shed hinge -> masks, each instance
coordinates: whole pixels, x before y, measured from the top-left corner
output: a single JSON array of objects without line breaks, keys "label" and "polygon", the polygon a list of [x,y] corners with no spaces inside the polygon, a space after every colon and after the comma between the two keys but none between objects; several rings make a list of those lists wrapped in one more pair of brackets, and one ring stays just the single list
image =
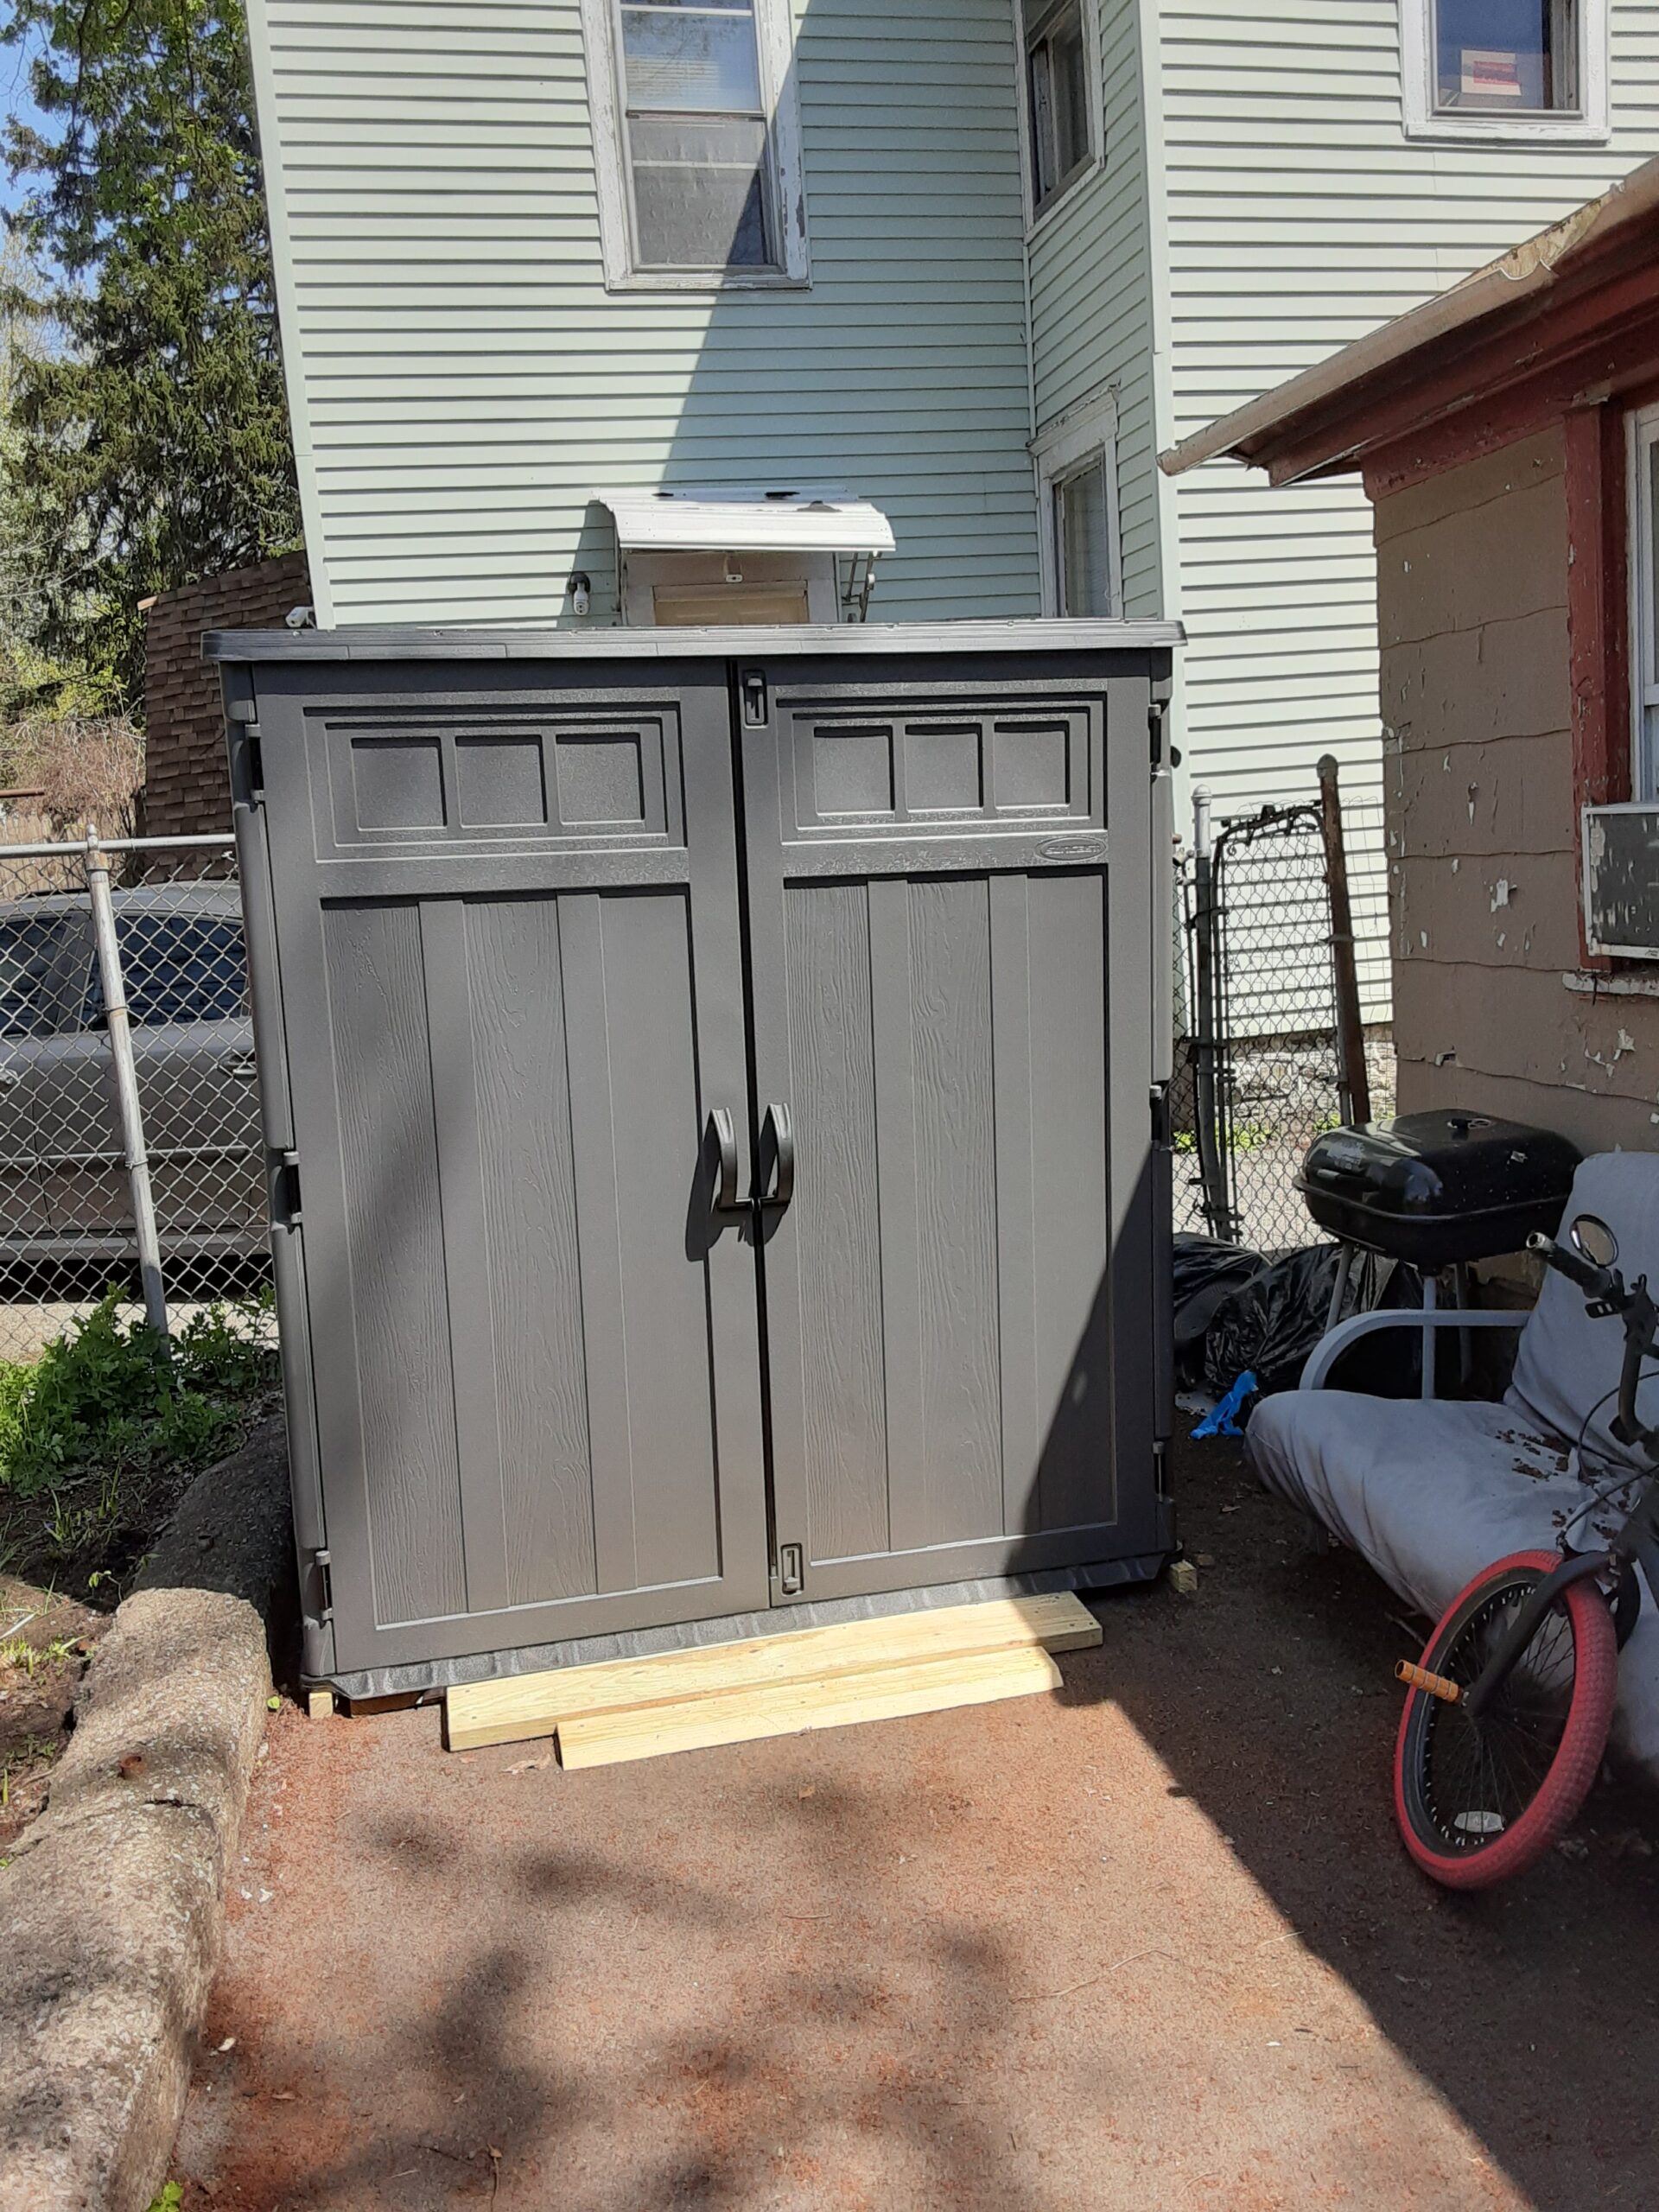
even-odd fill
[{"label": "shed hinge", "polygon": [[1165,741],[1168,701],[1154,698],[1148,708],[1149,757],[1151,768],[1154,772],[1166,765]]},{"label": "shed hinge", "polygon": [[1150,1090],[1151,1135],[1154,1147],[1162,1149],[1172,1148],[1173,1141],[1170,1088],[1167,1084],[1156,1084]]},{"label": "shed hinge", "polygon": [[316,1575],[321,1602],[314,1618],[320,1626],[332,1623],[334,1616],[332,1599],[331,1553],[327,1547],[313,1548],[310,1556]]},{"label": "shed hinge", "polygon": [[798,1543],[782,1545],[779,1549],[779,1581],[782,1593],[787,1595],[799,1593],[804,1585],[804,1558],[803,1547]]}]

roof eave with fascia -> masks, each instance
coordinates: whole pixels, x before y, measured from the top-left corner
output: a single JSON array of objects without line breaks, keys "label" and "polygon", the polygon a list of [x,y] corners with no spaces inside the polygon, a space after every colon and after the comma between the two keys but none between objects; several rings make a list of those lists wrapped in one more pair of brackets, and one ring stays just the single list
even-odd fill
[{"label": "roof eave with fascia", "polygon": [[[1160,467],[1173,476],[1221,456],[1262,467],[1278,485],[1354,470],[1372,450],[1548,367],[1553,352],[1581,349],[1593,333],[1593,319],[1581,319],[1554,344],[1549,333],[1568,301],[1607,293],[1607,322],[1630,312],[1630,301],[1612,297],[1621,274],[1648,269],[1659,302],[1659,263],[1655,255],[1656,228],[1659,228],[1659,161],[1656,159],[1603,196],[1466,279],[1160,454]],[[1535,327],[1536,341],[1513,350],[1501,365],[1483,359]],[[1467,372],[1459,389],[1446,389],[1446,372],[1461,364]]]}]

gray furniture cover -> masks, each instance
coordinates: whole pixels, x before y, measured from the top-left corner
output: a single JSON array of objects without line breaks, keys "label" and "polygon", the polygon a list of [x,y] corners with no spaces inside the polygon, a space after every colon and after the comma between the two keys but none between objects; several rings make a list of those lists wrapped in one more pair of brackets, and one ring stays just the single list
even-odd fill
[{"label": "gray furniture cover", "polygon": [[[1583,1550],[1608,1533],[1633,1493],[1618,1478],[1631,1462],[1609,1433],[1624,1338],[1617,1321],[1591,1319],[1580,1291],[1552,1272],[1522,1334],[1512,1384],[1501,1403],[1387,1401],[1330,1389],[1285,1394],[1263,1402],[1249,1427],[1247,1454],[1263,1481],[1361,1554],[1400,1595],[1435,1619],[1484,1566],[1517,1549],[1553,1549],[1570,1518],[1575,1547]],[[1567,1213],[1596,1212],[1616,1230],[1624,1274],[1659,1280],[1659,1155],[1604,1154],[1582,1163]],[[1659,1611],[1643,1586],[1642,1616],[1621,1660],[1612,1740],[1614,1753],[1659,1782]],[[1645,1382],[1639,1403],[1645,1421],[1659,1418],[1659,1376]],[[1575,1444],[1587,1409],[1595,1407],[1580,1452]]]}]

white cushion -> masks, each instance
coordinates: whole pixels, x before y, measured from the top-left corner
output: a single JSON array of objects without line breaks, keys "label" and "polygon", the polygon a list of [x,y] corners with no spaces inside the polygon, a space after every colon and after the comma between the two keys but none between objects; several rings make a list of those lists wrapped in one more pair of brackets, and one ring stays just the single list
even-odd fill
[{"label": "white cushion", "polygon": [[[1624,1344],[1618,1320],[1590,1317],[1582,1293],[1565,1277],[1551,1269],[1520,1341],[1510,1398],[1533,1425],[1575,1440],[1588,1408],[1602,1401],[1590,1424],[1586,1442],[1595,1457],[1622,1456],[1607,1427],[1617,1410],[1616,1391]],[[1659,1154],[1614,1154],[1592,1156],[1580,1166],[1563,1221],[1563,1231],[1576,1213],[1587,1212],[1603,1217],[1618,1237],[1620,1268],[1629,1282],[1643,1274],[1659,1285]],[[1647,1421],[1659,1421],[1659,1380],[1654,1380],[1638,1395],[1638,1407]]]},{"label": "white cushion", "polygon": [[[1248,1457],[1266,1484],[1320,1522],[1338,1540],[1360,1552],[1398,1594],[1435,1619],[1483,1567],[1516,1549],[1554,1550],[1564,1522],[1594,1497],[1596,1487],[1570,1472],[1567,1448],[1515,1404],[1380,1400],[1346,1392],[1323,1391],[1278,1395],[1258,1407],[1247,1433]],[[1659,1781],[1659,1614],[1644,1586],[1637,1630],[1622,1656],[1612,1740],[1615,1753]],[[1580,1549],[1607,1535],[1630,1497],[1622,1492],[1575,1522],[1574,1541]],[[1402,1636],[1400,1656],[1415,1657]]]}]

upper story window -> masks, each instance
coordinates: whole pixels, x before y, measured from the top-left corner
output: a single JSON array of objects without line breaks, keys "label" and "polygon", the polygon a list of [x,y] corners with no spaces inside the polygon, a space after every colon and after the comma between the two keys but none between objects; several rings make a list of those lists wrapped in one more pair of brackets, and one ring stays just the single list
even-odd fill
[{"label": "upper story window", "polygon": [[1605,0],[1401,0],[1405,127],[1409,135],[1446,139],[1599,139],[1608,135]]},{"label": "upper story window", "polygon": [[1039,213],[1086,168],[1096,153],[1087,27],[1083,0],[1022,0],[1026,54],[1031,203],[1033,214]]},{"label": "upper story window", "polygon": [[674,289],[804,281],[807,274],[798,137],[792,80],[787,0],[582,0],[607,279],[614,287]]}]

